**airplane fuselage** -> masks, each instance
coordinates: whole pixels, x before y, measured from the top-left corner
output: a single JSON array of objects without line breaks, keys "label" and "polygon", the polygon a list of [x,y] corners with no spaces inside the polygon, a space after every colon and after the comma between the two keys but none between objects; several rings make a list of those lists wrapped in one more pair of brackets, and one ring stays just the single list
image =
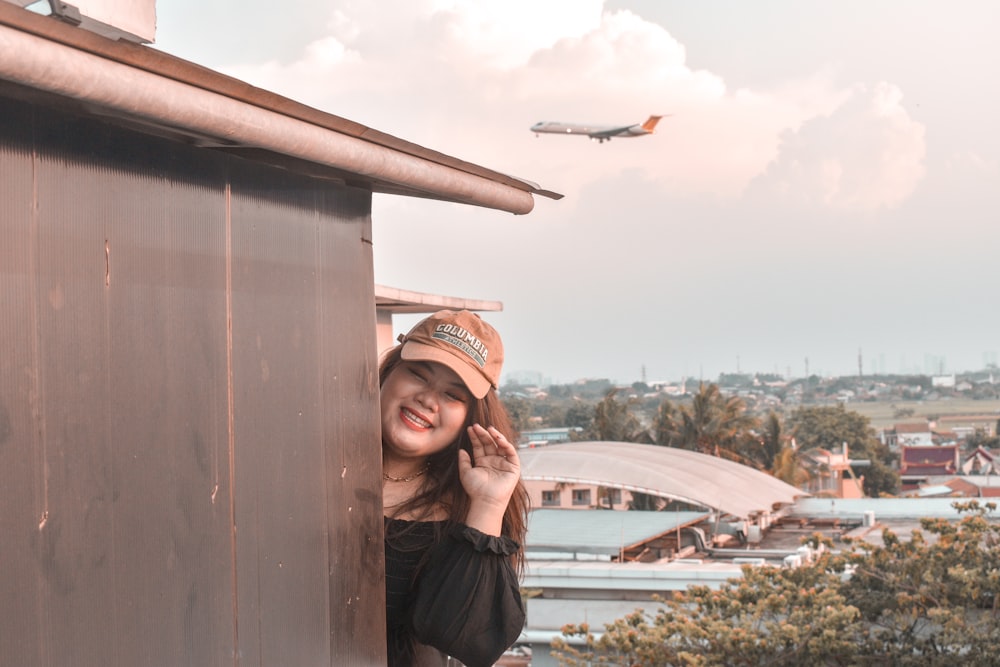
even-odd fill
[{"label": "airplane fuselage", "polygon": [[620,126],[604,126],[568,123],[551,121],[542,121],[535,124],[529,129],[537,135],[544,133],[549,134],[583,135],[599,142],[609,140],[614,137],[628,138],[647,135],[653,133],[656,125],[662,116],[650,116],[646,123]]}]

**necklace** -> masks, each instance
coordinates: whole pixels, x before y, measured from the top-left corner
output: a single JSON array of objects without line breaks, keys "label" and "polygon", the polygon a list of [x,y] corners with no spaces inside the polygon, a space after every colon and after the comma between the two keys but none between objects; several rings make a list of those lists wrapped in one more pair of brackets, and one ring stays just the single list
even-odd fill
[{"label": "necklace", "polygon": [[425,474],[429,467],[429,464],[425,464],[420,470],[410,476],[400,477],[393,477],[384,472],[383,473],[383,479],[392,482],[409,482]]}]

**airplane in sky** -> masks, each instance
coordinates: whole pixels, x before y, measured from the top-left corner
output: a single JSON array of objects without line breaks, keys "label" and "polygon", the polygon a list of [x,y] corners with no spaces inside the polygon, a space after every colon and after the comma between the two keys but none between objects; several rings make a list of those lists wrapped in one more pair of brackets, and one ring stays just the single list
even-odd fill
[{"label": "airplane in sky", "polygon": [[592,140],[596,140],[601,143],[614,137],[628,138],[652,134],[657,124],[664,115],[651,115],[644,123],[620,126],[596,126],[547,121],[538,122],[530,128],[537,136],[543,133],[574,135],[586,135]]}]

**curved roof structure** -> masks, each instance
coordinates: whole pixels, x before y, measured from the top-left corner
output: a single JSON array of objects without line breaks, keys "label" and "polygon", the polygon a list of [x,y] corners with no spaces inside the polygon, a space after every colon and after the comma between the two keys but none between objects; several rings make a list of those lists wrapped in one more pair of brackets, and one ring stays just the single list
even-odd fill
[{"label": "curved roof structure", "polygon": [[796,498],[810,495],[801,490],[765,473],[729,460],[681,449],[635,443],[594,441],[554,445],[520,450],[522,478],[527,481],[547,481],[596,485],[640,492],[714,509],[741,518],[763,511],[770,512],[782,505],[793,503]]}]

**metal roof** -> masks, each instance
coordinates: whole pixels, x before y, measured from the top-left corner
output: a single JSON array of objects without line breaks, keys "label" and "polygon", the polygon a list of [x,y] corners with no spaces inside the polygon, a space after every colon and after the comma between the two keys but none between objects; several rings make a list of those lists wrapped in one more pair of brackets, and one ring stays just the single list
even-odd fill
[{"label": "metal roof", "polygon": [[624,563],[601,561],[528,561],[522,585],[526,588],[565,589],[607,591],[687,591],[691,585],[702,585],[718,588],[728,580],[742,575],[742,564],[731,561],[710,561],[700,563],[676,561],[647,563],[635,562]]},{"label": "metal roof", "polygon": [[749,467],[721,458],[675,448],[620,442],[602,442],[590,441],[522,449],[520,453],[522,478],[531,481],[547,481],[596,485],[633,491],[674,499],[744,518],[763,511],[770,512],[809,494],[772,476]]},{"label": "metal roof", "polygon": [[830,498],[809,498],[798,501],[789,514],[794,517],[806,517],[812,519],[825,519],[857,520],[863,518],[865,512],[873,512],[875,517],[879,521],[886,519],[917,519],[927,517],[953,519],[959,518],[961,514],[955,507],[956,502],[965,502],[978,499],[968,498],[868,498],[852,499]]},{"label": "metal roof", "polygon": [[711,514],[703,512],[652,512],[601,510],[535,509],[529,515],[525,546],[528,551],[560,551],[616,555],[625,550],[684,527],[706,520]]},{"label": "metal roof", "polygon": [[375,284],[375,291],[376,307],[397,314],[406,314],[429,313],[442,309],[481,311],[503,311],[503,305],[501,301],[473,299],[404,290],[383,285]]},{"label": "metal roof", "polygon": [[248,159],[380,193],[420,197],[489,207],[523,215],[531,210],[534,195],[557,199],[563,195],[539,187],[535,183],[458,159],[300,103],[151,48],[125,41],[114,40],[0,1],[0,92],[15,97],[23,97],[125,125],[135,130],[186,142],[206,149],[230,152]]}]

